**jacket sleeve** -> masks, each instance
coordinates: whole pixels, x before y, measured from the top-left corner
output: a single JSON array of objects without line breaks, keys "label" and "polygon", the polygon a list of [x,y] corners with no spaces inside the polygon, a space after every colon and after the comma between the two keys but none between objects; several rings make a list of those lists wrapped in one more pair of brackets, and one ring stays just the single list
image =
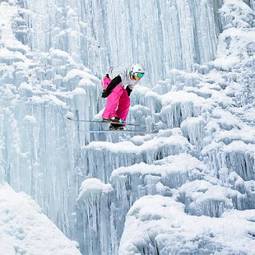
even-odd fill
[{"label": "jacket sleeve", "polygon": [[117,76],[113,79],[112,80],[106,89],[106,94],[109,95],[116,86],[122,82],[122,80],[120,76],[119,75]]}]

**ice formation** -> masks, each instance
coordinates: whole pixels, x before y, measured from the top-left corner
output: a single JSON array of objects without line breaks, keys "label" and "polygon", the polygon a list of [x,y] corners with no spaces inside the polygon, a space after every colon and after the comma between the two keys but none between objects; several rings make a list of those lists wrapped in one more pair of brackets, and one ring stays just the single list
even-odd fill
[{"label": "ice formation", "polygon": [[[7,183],[17,192],[22,191],[30,195],[40,206],[43,212],[69,238],[78,242],[82,254],[90,255],[209,254],[254,254],[255,218],[255,114],[254,110],[255,94],[255,0],[178,0],[126,1],[109,0],[105,1],[41,0],[10,0],[0,2],[0,185]],[[129,127],[142,134],[89,133],[91,130],[100,131],[108,128],[106,124],[90,123],[85,120],[99,119],[104,102],[100,97],[101,89],[100,79],[109,66],[124,65],[138,61],[145,65],[146,73],[143,83],[132,92],[132,103],[128,123],[139,123],[140,127]],[[10,236],[3,231],[0,217],[0,232],[4,233],[0,248],[7,254],[13,254],[12,238],[24,237],[17,225]],[[45,228],[44,234],[54,229],[52,239],[66,243],[68,252],[63,254],[79,254],[76,248],[59,233],[54,226],[38,219]],[[42,247],[39,241],[34,247],[21,242],[17,247],[19,253]],[[8,199],[2,197],[3,207],[8,207]],[[0,216],[5,217],[6,211],[0,208]],[[14,197],[21,197],[13,191],[7,191]],[[48,254],[62,254],[59,252],[49,250]],[[30,215],[20,214],[21,221]],[[37,225],[33,229],[37,236]]]},{"label": "ice formation", "polygon": [[125,228],[120,246],[120,254],[126,255],[137,254],[217,254],[253,254],[254,240],[252,237],[254,233],[254,210],[248,211],[230,211],[220,218],[214,218],[202,216],[189,216],[184,213],[184,209],[182,204],[176,202],[170,198],[165,197],[158,195],[153,196],[145,196],[136,202],[130,210],[126,218]]}]

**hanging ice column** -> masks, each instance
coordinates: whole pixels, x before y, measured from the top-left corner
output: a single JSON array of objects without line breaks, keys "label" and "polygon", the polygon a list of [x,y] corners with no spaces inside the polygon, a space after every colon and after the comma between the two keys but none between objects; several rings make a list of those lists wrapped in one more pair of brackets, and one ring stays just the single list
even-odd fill
[{"label": "hanging ice column", "polygon": [[0,26],[1,39],[0,72],[0,100],[1,111],[0,116],[0,153],[1,171],[4,175],[4,179],[17,191],[23,191],[31,195],[40,205],[49,218],[68,236],[73,236],[75,201],[78,194],[79,184],[76,177],[79,173],[78,164],[80,153],[80,148],[90,140],[89,134],[85,132],[88,128],[88,124],[79,125],[66,119],[67,112],[78,113],[77,117],[90,119],[98,112],[99,104],[98,99],[99,80],[86,68],[75,63],[68,53],[58,50],[51,50],[47,53],[33,52],[16,40],[12,30],[11,21],[13,16],[18,15],[16,6],[11,6],[6,2],[0,2],[0,23],[5,25]]},{"label": "hanging ice column", "polygon": [[108,182],[113,169],[123,166],[127,166],[141,162],[151,163],[155,160],[160,159],[166,156],[188,151],[190,150],[190,145],[184,137],[180,135],[180,130],[171,131],[171,130],[165,133],[159,134],[147,141],[142,142],[142,144],[136,145],[135,142],[127,141],[116,143],[115,144],[107,142],[92,142],[82,149],[82,156],[80,164],[82,171],[83,179],[87,176],[91,176],[99,178],[104,181]]},{"label": "hanging ice column", "polygon": [[[1,137],[4,142],[1,147],[1,158],[5,163],[6,176],[13,186],[35,194],[36,199],[42,203],[49,216],[68,234],[73,235],[79,229],[78,238],[86,251],[92,253],[109,252],[111,245],[116,247],[116,236],[109,237],[107,230],[109,221],[117,218],[122,213],[116,212],[115,217],[109,218],[109,207],[112,201],[110,188],[103,185],[96,194],[90,189],[88,199],[85,194],[86,204],[82,203],[76,212],[80,216],[82,224],[76,230],[74,207],[79,181],[87,175],[93,175],[107,181],[113,169],[122,165],[127,166],[140,162],[153,163],[153,161],[172,154],[190,151],[192,147],[180,133],[171,138],[171,133],[165,131],[165,136],[137,138],[120,144],[100,143],[95,142],[83,147],[88,140],[87,125],[70,122],[64,119],[64,113],[71,108],[75,117],[82,118],[93,116],[93,112],[97,107],[96,102],[97,88],[85,74],[74,63],[65,63],[65,53],[53,51],[48,59],[42,58],[42,66],[32,69],[36,75],[31,78],[33,86],[26,81],[26,71],[19,65],[19,72],[10,69],[0,78],[6,91],[1,96],[1,103],[8,107],[2,116]],[[133,7],[129,1],[76,1],[46,1],[42,7],[39,0],[29,2],[38,11],[40,7],[43,14],[51,12],[50,16],[34,15],[34,25],[38,20],[38,16],[42,19],[34,33],[37,42],[47,50],[52,45],[74,53],[85,62],[87,61],[97,72],[112,59],[114,64],[118,64],[119,59],[127,61],[140,60],[146,64],[146,68],[153,78],[163,78],[168,67],[189,68],[193,62],[210,59],[213,54],[218,26],[212,22],[217,16],[216,11],[221,1],[194,1],[189,0],[163,1],[136,1]],[[166,100],[163,104],[163,111],[158,115],[170,127],[181,126],[183,134],[195,145],[197,139],[202,137],[201,122],[188,119],[201,114],[205,105],[205,99],[187,92],[178,95],[180,100]],[[236,157],[240,164],[236,164],[234,156],[226,163],[232,170],[231,181],[243,194],[249,192],[247,200],[236,199],[236,204],[242,209],[242,201],[245,206],[254,206],[254,185],[251,179],[253,175],[245,175],[245,164],[250,163],[248,169],[251,174],[255,158],[247,157],[243,161],[243,153],[240,159]],[[123,194],[128,190],[134,191],[134,200],[147,192],[151,194],[157,192],[169,196],[169,191],[157,183],[159,176],[149,176],[145,178],[135,175],[126,178]],[[192,196],[193,192],[204,193],[199,188],[200,182],[192,192],[183,192],[184,200],[187,211],[194,213],[220,215],[230,200],[224,199],[224,207],[220,199],[208,207],[208,200],[198,201]],[[170,188],[175,188],[184,182],[193,180],[193,174],[185,172],[171,174],[166,182]],[[144,101],[147,108],[140,107],[142,113],[147,113],[148,109],[161,110],[161,101],[151,93]],[[227,39],[230,33],[225,33],[222,37],[223,45],[231,46],[228,50],[235,54],[240,55],[233,47],[238,38],[229,43]],[[123,9],[124,16],[129,18],[115,21],[107,19],[106,14],[111,18],[119,8]],[[81,20],[77,18],[77,9],[69,9],[68,2],[73,8],[78,2]],[[7,59],[7,65],[24,60],[24,56],[17,59]],[[138,59],[135,53],[138,44],[143,59]],[[243,183],[238,177],[233,175],[237,171],[248,183]],[[195,211],[191,204],[200,205],[201,211]],[[130,191],[125,201],[127,205],[133,195]],[[152,244],[148,242],[144,248],[149,252]],[[50,19],[54,25],[60,16],[60,24],[49,26]],[[80,36],[83,42],[81,51],[78,46]],[[175,97],[179,94],[170,92],[167,96]],[[207,24],[207,30],[200,30],[203,24]],[[247,51],[243,50],[241,55],[246,57]],[[179,87],[189,84],[189,79]],[[108,221],[103,221],[104,211]],[[160,218],[154,215],[148,220]],[[55,8],[55,2],[62,8]],[[219,201],[218,211],[214,209]],[[246,17],[245,18],[236,24],[242,24]],[[67,16],[68,24],[63,22]],[[246,146],[252,152],[254,148]],[[13,141],[13,148],[8,146]],[[179,205],[172,203],[169,207]],[[137,182],[140,186],[135,190]],[[114,36],[117,32],[118,40]],[[24,172],[28,178],[22,176]],[[33,88],[39,89],[33,92]],[[14,96],[18,93],[18,99]],[[87,112],[90,106],[91,112]],[[237,168],[243,170],[238,172]],[[221,156],[218,152],[216,156]]]},{"label": "hanging ice column", "polygon": [[[24,15],[27,19],[30,27],[30,38],[29,43],[33,49],[38,49],[46,51],[53,47],[69,52],[74,58],[92,69],[95,74],[100,75],[111,65],[115,66],[129,64],[135,62],[140,62],[144,64],[147,72],[145,79],[154,82],[165,77],[170,68],[190,69],[193,63],[206,63],[215,57],[218,33],[221,30],[218,11],[222,4],[223,0],[208,0],[204,1],[196,0],[175,0],[165,1],[153,0],[149,1],[143,0],[134,2],[122,0],[104,1],[82,0],[77,1],[63,0],[47,0],[42,3],[38,0],[23,0],[25,6],[32,11],[29,16],[25,11]],[[121,15],[118,14],[121,9]],[[139,48],[139,54],[136,53]]]},{"label": "hanging ice column", "polygon": [[[140,137],[141,140],[136,144],[136,139],[126,142],[115,143],[115,144],[103,142],[94,142],[84,147],[82,157],[81,166],[84,176],[95,176],[108,183],[113,169],[122,166],[129,166],[139,162],[143,162],[152,163],[154,160],[163,158],[169,155],[174,155],[183,152],[188,152],[190,149],[190,145],[184,137],[180,135],[180,129],[174,129],[165,131],[155,136]],[[98,191],[99,196],[95,196],[95,192],[90,189],[90,179],[84,181],[81,190],[88,190],[87,194],[84,198],[81,194],[79,198],[81,206],[78,211],[79,219],[76,226],[83,235],[79,237],[85,252],[92,255],[97,254],[104,254],[101,250],[96,247],[103,245],[99,240],[104,233],[106,224],[111,225],[111,227],[107,232],[108,244],[111,243],[112,252],[107,254],[117,254],[116,252],[122,232],[125,215],[130,206],[132,194],[136,192],[135,184],[133,188],[129,187],[128,181],[120,182],[125,179],[121,178],[113,178],[111,182],[113,181],[115,188],[111,194],[103,191]],[[148,177],[148,192],[155,190],[159,190],[163,185],[159,183],[155,189],[156,179]],[[134,183],[139,184],[138,190],[141,186],[141,191],[138,196],[148,193],[146,190],[142,191],[145,183],[138,180]],[[183,176],[179,178],[181,182],[188,177],[184,169]],[[92,204],[86,197],[91,197],[95,198],[96,202]],[[95,223],[94,234],[91,236],[91,224]],[[108,187],[97,181],[98,187]],[[160,175],[160,166],[153,166],[158,169],[157,175]],[[127,188],[126,193],[121,194],[120,187],[124,190]],[[89,215],[94,215],[89,222],[88,218]],[[182,162],[182,156],[176,160]],[[124,197],[127,192],[131,197]],[[165,192],[167,194],[167,186]],[[101,222],[102,218],[105,221]],[[78,223],[83,221],[83,224]],[[95,156],[97,159],[95,162]]]},{"label": "hanging ice column", "polygon": [[[89,128],[89,124],[80,124],[67,120],[64,115],[71,109],[74,113],[77,110],[79,118],[85,118],[89,119],[97,110],[96,100],[94,100],[97,94],[97,86],[88,82],[83,78],[79,84],[80,88],[74,88],[72,92],[68,92],[72,84],[70,80],[64,79],[61,75],[53,74],[54,78],[58,77],[58,81],[53,85],[60,86],[57,90],[50,93],[46,93],[41,90],[40,86],[51,86],[47,79],[38,84],[38,90],[34,92],[31,85],[24,83],[18,87],[19,94],[16,99],[15,93],[10,92],[11,100],[2,107],[1,118],[2,119],[0,132],[1,140],[1,152],[0,157],[4,171],[6,180],[18,191],[22,190],[28,193],[36,200],[51,219],[68,235],[72,232],[72,224],[75,200],[78,186],[76,175],[78,171],[77,166],[77,161],[79,160],[80,148],[89,141],[89,135],[85,130]],[[41,70],[39,67],[34,73],[40,80],[40,74]],[[0,94],[4,99],[4,92]],[[83,76],[87,73],[82,72]]]},{"label": "hanging ice column", "polygon": [[95,178],[91,178],[84,181],[81,186],[80,191],[78,198],[77,225],[77,239],[79,240],[81,251],[87,254],[117,254],[117,249],[116,242],[114,242],[114,224],[113,219],[111,215],[111,205],[113,194],[112,195],[113,190],[110,184],[104,184],[99,180]]}]

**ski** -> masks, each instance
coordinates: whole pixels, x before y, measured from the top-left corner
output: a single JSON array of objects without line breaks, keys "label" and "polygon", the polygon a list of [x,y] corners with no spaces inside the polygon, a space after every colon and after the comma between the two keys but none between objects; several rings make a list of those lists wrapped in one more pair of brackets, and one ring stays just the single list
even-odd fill
[{"label": "ski", "polygon": [[147,131],[143,131],[129,130],[125,129],[123,130],[91,130],[87,132],[92,133],[132,133],[143,134]]},{"label": "ski", "polygon": [[92,133],[116,133],[114,132],[118,133],[119,131],[119,133],[123,132],[123,133],[127,132],[125,133],[142,134],[157,134],[158,132],[158,130],[149,131],[149,132],[145,130],[138,130],[122,129],[124,130],[118,129],[114,130],[113,128],[113,130],[109,129],[110,130],[91,130],[87,132]]},{"label": "ski", "polygon": [[[86,120],[74,119],[70,117],[65,117],[69,120],[79,122],[94,123],[100,123],[107,124],[111,124],[111,122],[100,120]],[[131,123],[127,123],[126,126],[137,126],[141,127],[141,125],[139,124]]]}]

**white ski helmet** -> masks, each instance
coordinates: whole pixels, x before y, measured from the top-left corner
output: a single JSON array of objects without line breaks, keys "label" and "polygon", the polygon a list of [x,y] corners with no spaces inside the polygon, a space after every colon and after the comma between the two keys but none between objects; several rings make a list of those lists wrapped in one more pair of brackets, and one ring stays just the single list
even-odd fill
[{"label": "white ski helmet", "polygon": [[143,69],[142,65],[138,64],[133,64],[130,69],[130,77],[136,79],[136,78],[141,79],[143,77],[144,73],[144,67]]}]

